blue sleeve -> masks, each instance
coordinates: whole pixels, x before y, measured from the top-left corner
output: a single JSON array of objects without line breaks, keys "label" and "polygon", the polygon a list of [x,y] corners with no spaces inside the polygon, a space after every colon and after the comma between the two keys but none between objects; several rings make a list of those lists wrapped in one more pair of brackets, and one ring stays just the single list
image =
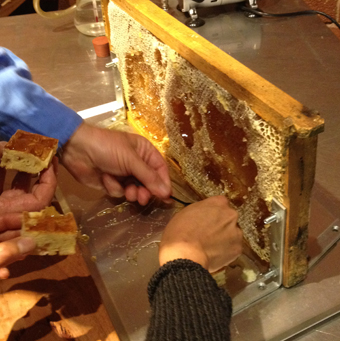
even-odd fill
[{"label": "blue sleeve", "polygon": [[65,144],[71,136],[84,120],[77,113],[49,94],[42,88],[32,81],[30,72],[27,65],[10,51],[4,48],[0,47],[0,138],[7,141],[18,129],[55,138],[59,140],[59,147]]}]

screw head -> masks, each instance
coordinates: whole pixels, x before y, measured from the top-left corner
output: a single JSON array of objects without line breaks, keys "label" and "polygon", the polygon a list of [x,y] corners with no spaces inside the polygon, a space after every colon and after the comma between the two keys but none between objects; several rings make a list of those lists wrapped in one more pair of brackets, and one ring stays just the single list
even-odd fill
[{"label": "screw head", "polygon": [[267,289],[266,288],[266,284],[264,282],[260,282],[258,285],[258,289],[263,290]]},{"label": "screw head", "polygon": [[338,225],[334,225],[336,226],[333,226],[332,230],[336,232],[339,232],[339,228],[340,229]]}]

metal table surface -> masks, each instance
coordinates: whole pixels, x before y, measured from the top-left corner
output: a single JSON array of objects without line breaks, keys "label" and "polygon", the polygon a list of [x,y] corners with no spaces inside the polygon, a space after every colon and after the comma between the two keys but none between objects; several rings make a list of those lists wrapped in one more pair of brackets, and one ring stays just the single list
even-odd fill
[{"label": "metal table surface", "polygon": [[0,45],[11,50],[28,64],[32,74],[33,80],[64,103],[76,111],[83,110],[116,100],[113,89],[114,85],[111,69],[105,68],[105,64],[110,61],[110,58],[97,58],[92,43],[93,38],[79,33],[74,25],[72,15],[57,19],[45,19],[35,14],[0,18]]},{"label": "metal table surface", "polygon": [[[340,64],[338,59],[340,54],[340,42],[316,16],[278,19],[247,19],[240,13],[228,12],[206,17],[206,25],[196,31],[204,36],[209,34],[215,43],[238,60],[307,106],[321,112],[326,121],[326,131],[320,135],[316,178],[312,201],[310,235],[311,252],[319,233],[332,224],[336,223],[340,216],[340,135],[339,94]],[[30,67],[35,81],[74,110],[79,111],[113,101],[114,97],[112,70],[105,68],[106,59],[96,58],[91,42],[92,38],[82,35],[74,28],[72,16],[56,20],[46,20],[34,14],[0,19],[0,45],[8,48],[25,60]],[[233,317],[231,328],[233,340],[280,340],[288,338],[303,340],[340,340],[340,319],[337,313],[340,309],[340,268],[338,260],[340,256],[340,247],[336,246],[323,260],[312,269],[304,282],[291,289],[281,289]],[[71,208],[80,222],[89,221],[100,212],[105,216],[107,207],[113,207],[113,202],[99,193],[85,188],[71,179],[65,171],[60,171],[60,185]],[[92,254],[88,254],[91,245],[100,248],[111,238],[110,232],[101,232],[102,238],[91,238],[89,247],[84,247],[84,254],[103,298],[110,300],[98,271],[117,264],[123,268],[111,273],[124,277],[124,266],[135,266],[136,254],[129,254],[125,263],[110,257],[110,265],[99,262],[104,255],[97,254],[97,262],[91,261]],[[136,242],[139,250],[138,265],[146,268],[142,282],[144,286],[157,264],[155,243],[163,226],[157,220],[156,212],[154,229],[155,235],[153,240],[139,238]],[[130,314],[132,324],[147,320],[148,313],[144,308],[146,297],[140,298],[141,312],[129,303],[131,289],[139,292],[142,286],[133,278],[124,278],[125,286],[119,294],[126,308],[124,313]],[[302,0],[259,0],[260,7],[269,12],[285,12],[305,8]],[[121,317],[107,300],[106,306],[118,331],[126,327],[121,322]],[[298,336],[290,337],[313,322],[319,321],[327,316],[331,318]],[[130,339],[139,340],[144,330],[137,330],[129,334]],[[96,232],[89,222],[87,227],[90,234]],[[132,211],[139,217],[143,216],[143,212]],[[169,208],[159,208],[167,213]],[[214,27],[208,26],[209,22],[213,22]]]}]

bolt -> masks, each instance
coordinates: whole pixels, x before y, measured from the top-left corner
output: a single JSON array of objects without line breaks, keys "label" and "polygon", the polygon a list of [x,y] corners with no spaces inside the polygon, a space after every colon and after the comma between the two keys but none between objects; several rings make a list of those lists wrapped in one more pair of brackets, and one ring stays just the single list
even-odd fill
[{"label": "bolt", "polygon": [[108,68],[113,67],[117,67],[118,62],[118,58],[114,58],[111,62],[107,63],[106,63],[105,67]]},{"label": "bolt", "polygon": [[266,284],[264,282],[260,282],[258,285],[258,289],[261,290],[265,290],[266,288]]},{"label": "bolt", "polygon": [[270,224],[273,222],[277,222],[278,220],[277,214],[275,213],[273,214],[265,219],[264,218],[264,223],[265,225]]},{"label": "bolt", "polygon": [[339,232],[339,227],[340,226],[336,225],[334,226],[333,226],[332,230],[335,232]]}]

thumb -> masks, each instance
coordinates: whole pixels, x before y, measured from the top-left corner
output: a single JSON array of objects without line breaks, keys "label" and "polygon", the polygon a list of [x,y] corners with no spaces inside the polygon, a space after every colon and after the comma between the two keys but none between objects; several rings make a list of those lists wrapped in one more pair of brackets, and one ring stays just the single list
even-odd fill
[{"label": "thumb", "polygon": [[31,238],[18,237],[14,239],[0,243],[0,268],[8,265],[14,262],[22,259],[28,254],[34,250],[36,245],[35,241]]}]

